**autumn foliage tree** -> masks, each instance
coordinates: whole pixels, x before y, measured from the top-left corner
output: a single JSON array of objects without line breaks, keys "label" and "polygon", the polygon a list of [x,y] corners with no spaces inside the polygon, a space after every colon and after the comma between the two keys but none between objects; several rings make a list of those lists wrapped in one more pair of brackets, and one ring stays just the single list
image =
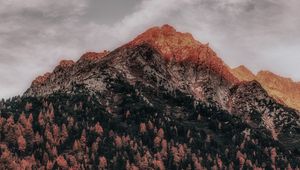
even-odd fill
[{"label": "autumn foliage tree", "polygon": [[[145,107],[140,103],[135,103],[136,107],[127,107],[128,101],[123,101],[117,104],[122,104],[124,108],[118,111],[119,115],[115,118],[110,115],[114,112],[113,108],[98,107],[99,104],[90,98],[83,101],[83,97],[77,97],[71,100],[66,97],[59,97],[59,101],[51,100],[29,100],[20,104],[14,104],[8,107],[6,103],[0,102],[0,169],[66,169],[70,170],[81,169],[157,169],[161,170],[170,169],[194,169],[198,170],[209,169],[299,169],[299,163],[296,158],[291,157],[292,151],[287,154],[283,148],[266,135],[263,137],[257,132],[241,125],[236,120],[232,122],[227,118],[220,118],[224,114],[216,114],[213,119],[202,113],[201,118],[197,119],[200,115],[198,111],[181,121],[174,121],[171,113],[164,113],[163,109]],[[8,108],[19,108],[13,114]],[[137,98],[136,93],[128,95]],[[223,139],[229,140],[224,144]],[[185,123],[191,119],[191,123]],[[227,123],[220,121],[225,119]],[[109,115],[107,109],[111,112]]]}]

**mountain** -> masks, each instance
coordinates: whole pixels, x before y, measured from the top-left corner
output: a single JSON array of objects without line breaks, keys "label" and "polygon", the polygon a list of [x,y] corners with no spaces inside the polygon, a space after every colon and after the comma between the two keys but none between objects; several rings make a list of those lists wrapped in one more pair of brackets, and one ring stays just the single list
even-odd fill
[{"label": "mountain", "polygon": [[231,71],[233,75],[241,81],[250,81],[255,80],[255,75],[247,68],[243,65],[239,66],[235,68],[234,67]]},{"label": "mountain", "polygon": [[[145,32],[132,41],[106,56],[112,60],[104,64],[112,64],[118,70],[112,70],[115,72],[123,72],[128,79],[133,83],[138,80],[143,79],[148,75],[163,80],[155,80],[156,85],[166,85],[171,90],[179,89],[182,91],[193,94],[196,98],[203,99],[207,97],[205,89],[200,89],[199,83],[208,83],[210,77],[215,77],[220,84],[215,84],[217,92],[210,92],[212,93],[222,93],[222,87],[229,86],[238,81],[230,72],[230,68],[224,64],[222,60],[216,56],[215,52],[208,47],[208,45],[204,45],[194,39],[190,34],[177,32],[175,29],[168,25],[165,25],[160,28],[156,27],[150,29]],[[75,64],[68,62],[67,67],[61,64],[67,61],[62,61],[59,66],[56,67],[52,74],[45,83],[39,84],[33,84],[24,95],[37,95],[37,96],[49,94],[61,89],[70,89],[72,82],[86,84],[90,90],[100,91],[97,83],[102,80],[96,80],[93,78],[86,78],[94,73],[89,70],[84,70],[84,67],[90,67],[90,64],[81,62],[83,60],[81,59]],[[155,60],[144,61],[144,63],[132,63],[132,65],[136,64],[140,64],[140,67],[144,66],[143,75],[138,75],[130,67],[131,61],[122,61],[130,58],[129,52],[133,53],[134,50],[138,48],[144,48],[148,46],[160,56]],[[218,96],[214,95],[214,99],[223,104],[224,97],[222,95],[218,94]],[[153,62],[153,66],[156,65],[156,70],[150,70],[153,68],[148,68],[147,62]],[[93,63],[102,62],[104,61],[95,59]],[[154,74],[161,74],[159,78]],[[97,68],[92,68],[95,73]],[[148,74],[146,69],[150,69]],[[149,84],[153,86],[153,81]],[[82,58],[88,54],[84,54]],[[153,71],[153,75],[149,75]],[[171,77],[171,81],[167,80]],[[143,80],[146,82],[150,80]]]},{"label": "mountain", "polygon": [[[42,84],[34,84],[25,92],[25,96],[44,96],[55,92],[62,91],[66,93],[72,93],[74,86],[80,85],[86,88],[91,92],[96,93],[100,93],[107,98],[110,93],[107,88],[113,79],[121,77],[132,85],[140,83],[153,89],[158,89],[162,87],[166,91],[172,94],[177,91],[191,96],[197,100],[213,105],[236,115],[242,116],[255,128],[262,126],[273,132],[273,138],[281,138],[293,130],[285,130],[286,119],[293,119],[289,124],[298,128],[299,114],[297,111],[293,111],[287,116],[282,116],[288,110],[266,93],[265,89],[257,82],[240,83],[238,79],[233,75],[231,70],[216,54],[208,45],[202,44],[194,39],[191,34],[177,32],[174,28],[168,25],[151,28],[140,35],[130,42],[112,52],[94,53],[97,57],[87,62],[84,59],[89,53],[83,55],[80,60],[76,62],[68,61],[62,61],[54,70]],[[254,112],[260,113],[261,117],[265,117],[272,120],[276,126],[270,126],[265,123],[263,119],[254,119]],[[268,109],[268,105],[274,105],[275,109]],[[244,68],[244,73],[252,74]],[[140,55],[136,54],[137,52],[146,54]],[[104,102],[104,98],[99,100]]]},{"label": "mountain", "polygon": [[244,66],[239,66],[239,67],[232,69],[232,72],[239,80],[244,81],[249,81],[254,80],[258,81],[269,94],[271,96],[275,99],[280,103],[284,104],[289,107],[299,110],[300,110],[300,84],[299,82],[295,82],[291,79],[280,76],[268,71],[261,71],[256,74],[258,75],[255,75],[249,70]]},{"label": "mountain", "polygon": [[207,44],[203,44],[194,39],[191,34],[179,32],[169,25],[151,28],[128,43],[110,52],[89,52],[85,54],[76,62],[68,60],[61,61],[57,67],[52,72],[36,78],[23,96],[0,102],[0,109],[1,117],[0,126],[3,130],[1,136],[1,150],[0,165],[2,169],[13,169],[19,166],[32,168],[67,169],[162,169],[222,169],[226,167],[230,169],[281,168],[295,168],[300,167],[300,131],[299,112],[279,103],[271,97],[257,80],[241,82],[228,67]]}]

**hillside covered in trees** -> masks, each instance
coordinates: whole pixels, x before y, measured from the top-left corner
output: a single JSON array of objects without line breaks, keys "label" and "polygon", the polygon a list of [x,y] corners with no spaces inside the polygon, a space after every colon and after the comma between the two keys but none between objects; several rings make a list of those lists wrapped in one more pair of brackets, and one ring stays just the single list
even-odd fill
[{"label": "hillside covered in trees", "polygon": [[[225,169],[258,169],[285,168],[294,169],[300,165],[299,159],[295,155],[299,155],[299,151],[292,152],[285,149],[279,142],[272,139],[270,134],[252,129],[239,118],[228,113],[206,105],[202,103],[195,103],[192,98],[179,93],[174,97],[158,93],[151,96],[162,99],[150,105],[144,101],[141,95],[142,91],[137,91],[135,87],[119,82],[118,86],[111,89],[123,97],[123,101],[118,105],[121,109],[118,115],[111,115],[109,108],[104,107],[97,102],[97,95],[88,95],[82,90],[77,90],[76,94],[54,94],[46,98],[16,97],[0,103],[1,113],[0,126],[1,132],[0,169],[16,169],[20,167],[24,169],[159,169]],[[165,106],[173,106],[169,112],[163,112]],[[121,88],[123,92],[117,91]]]}]

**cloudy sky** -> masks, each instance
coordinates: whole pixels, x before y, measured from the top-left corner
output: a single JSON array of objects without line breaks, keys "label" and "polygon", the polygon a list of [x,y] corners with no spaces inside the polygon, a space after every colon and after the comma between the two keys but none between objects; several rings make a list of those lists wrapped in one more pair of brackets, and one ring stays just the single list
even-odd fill
[{"label": "cloudy sky", "polygon": [[111,50],[127,42],[149,27],[160,25],[167,23],[172,25],[179,31],[192,33],[196,39],[204,43],[209,42],[211,46],[226,63],[233,67],[243,64],[255,72],[262,69],[270,70],[278,74],[291,77],[296,81],[300,81],[300,0],[294,0],[61,0],[57,1],[51,0],[0,0],[0,98],[6,98],[23,93],[29,87],[32,80],[37,76],[53,69],[60,59],[78,59],[85,51],[101,51],[105,49]]}]

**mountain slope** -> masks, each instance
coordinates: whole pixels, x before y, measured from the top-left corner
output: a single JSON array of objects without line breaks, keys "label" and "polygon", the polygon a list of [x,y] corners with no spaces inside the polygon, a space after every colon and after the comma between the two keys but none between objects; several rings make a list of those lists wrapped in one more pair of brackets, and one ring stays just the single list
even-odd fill
[{"label": "mountain slope", "polygon": [[[268,129],[276,140],[280,136],[292,138],[295,135],[289,135],[289,133],[297,135],[299,132],[294,128],[299,129],[299,113],[298,113],[279,104],[271,98],[259,84],[250,82],[240,83],[231,73],[230,68],[226,66],[223,62],[208,46],[204,45],[197,41],[189,34],[178,32],[168,24],[161,27],[155,27],[148,30],[140,35],[132,41],[110,53],[100,53],[99,56],[88,62],[82,60],[86,54],[77,62],[67,61],[62,61],[44,81],[42,84],[33,84],[24,95],[27,96],[43,96],[51,94],[55,92],[73,93],[74,86],[82,86],[88,89],[90,94],[99,93],[107,98],[98,99],[103,105],[110,97],[111,103],[107,105],[113,105],[113,100],[114,96],[109,97],[112,93],[107,89],[110,85],[110,80],[121,77],[132,85],[139,83],[154,89],[162,89],[173,95],[178,91],[191,96],[197,100],[208,104],[242,117],[254,128],[258,128],[262,127]],[[260,119],[250,119],[254,112],[259,112]],[[275,126],[269,126],[265,121],[266,119],[271,121]],[[273,105],[272,109],[268,108],[270,101]],[[300,143],[298,139],[292,142]],[[289,115],[283,114],[287,112],[291,113]],[[285,121],[291,119],[291,121]]]},{"label": "mountain slope", "polygon": [[270,95],[275,98],[278,102],[282,103],[290,107],[295,109],[300,110],[300,83],[295,82],[288,78],[285,78],[268,71],[261,71],[256,74],[258,75],[255,75],[245,67],[243,66],[239,66],[239,67],[232,69],[232,73],[240,80],[242,81],[246,81],[257,80],[269,94]]},{"label": "mountain slope", "polygon": [[[98,121],[104,127],[104,136],[97,136],[93,135],[87,139],[87,144],[83,143],[80,153],[88,157],[87,163],[76,157],[75,159],[81,167],[89,165],[89,169],[95,168],[100,161],[101,156],[109,160],[106,164],[109,169],[136,166],[142,169],[146,166],[174,169],[186,169],[190,167],[196,169],[218,167],[247,168],[262,167],[266,168],[277,167],[299,166],[298,151],[300,144],[299,113],[275,101],[257,81],[241,82],[232,74],[230,68],[207,46],[195,40],[190,34],[178,32],[169,25],[154,27],[141,34],[137,38],[112,52],[92,53],[86,53],[77,62],[69,61],[63,61],[55,68],[53,72],[37,78],[21,98],[17,98],[12,101],[2,102],[0,110],[6,122],[12,116],[23,111],[28,115],[33,112],[33,119],[44,123],[34,124],[34,132],[39,131],[40,135],[56,124],[60,126],[67,123],[71,118],[75,120],[77,125],[67,130],[76,135],[65,143],[71,146],[80,138],[78,134],[84,133],[93,134],[91,129]],[[13,150],[18,144],[13,144],[7,148],[21,158],[41,152],[47,152],[50,162],[56,162],[57,166],[61,166],[60,161],[78,153],[70,150],[68,146],[60,147],[51,141],[51,147],[56,147],[58,154],[52,156],[48,148],[39,147],[39,152],[32,150],[23,154]],[[90,150],[98,137],[102,147],[92,154]],[[32,109],[24,110],[25,103],[34,103]],[[9,134],[4,134],[4,141],[10,141]],[[64,164],[75,166],[68,159]],[[50,142],[45,133],[44,140]],[[39,165],[48,164],[41,161]],[[95,161],[95,157],[99,157],[99,161]],[[144,124],[151,122],[149,127]],[[61,157],[57,160],[59,153]],[[42,116],[38,116],[40,111]]]},{"label": "mountain slope", "polygon": [[[156,27],[150,29],[131,42],[108,54],[102,59],[96,59],[90,63],[78,61],[73,65],[69,65],[69,67],[63,67],[59,65],[50,76],[48,74],[48,78],[43,84],[32,84],[25,94],[26,96],[37,95],[46,95],[61,89],[72,89],[72,83],[79,83],[87,85],[93,91],[105,90],[103,86],[99,85],[103,83],[101,78],[96,79],[94,76],[100,77],[100,75],[92,75],[99,72],[99,65],[111,68],[110,72],[121,72],[128,78],[131,83],[135,83],[138,80],[149,81],[147,77],[153,77],[155,80],[149,83],[151,85],[164,85],[171,91],[179,90],[183,92],[189,93],[198,99],[205,100],[212,100],[225,107],[226,99],[229,87],[233,85],[237,80],[230,72],[230,70],[223,62],[207,45],[203,45],[195,40],[190,34],[185,34],[178,32],[172,27],[165,25],[160,28]],[[158,57],[154,60],[138,61],[128,61],[133,54],[141,47],[139,46],[150,46]],[[135,70],[131,68],[135,63],[138,67]],[[156,67],[154,71],[152,67]],[[149,62],[152,62],[151,66]]]},{"label": "mountain slope", "polygon": [[[66,169],[70,168],[77,169],[143,169],[147,168],[162,169],[221,169],[226,168],[240,169],[264,168],[268,169],[289,167],[295,168],[300,166],[297,150],[288,150],[281,144],[271,138],[267,132],[252,128],[240,118],[214,107],[197,101],[186,94],[178,92],[168,93],[163,87],[155,89],[142,83],[130,85],[123,76],[109,79],[109,94],[89,94],[90,90],[80,86],[74,87],[72,95],[61,92],[51,94],[46,97],[17,97],[5,102],[0,102],[1,124],[2,131],[1,140],[1,150],[0,165],[1,169],[15,169],[19,167],[33,169],[41,168],[56,169]],[[24,129],[20,132],[13,129]],[[22,139],[16,142],[15,138]],[[13,114],[24,112],[23,114]]]}]

